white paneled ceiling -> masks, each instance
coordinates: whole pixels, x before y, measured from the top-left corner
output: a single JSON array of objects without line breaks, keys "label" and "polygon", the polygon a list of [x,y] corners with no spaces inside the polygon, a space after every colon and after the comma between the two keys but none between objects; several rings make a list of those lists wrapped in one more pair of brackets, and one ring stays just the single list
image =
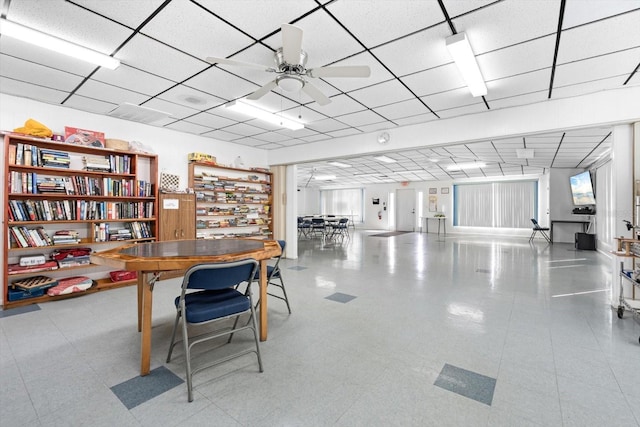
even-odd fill
[{"label": "white paneled ceiling", "polygon": [[[95,67],[0,35],[0,92],[103,114],[126,102],[169,112],[172,116],[153,125],[267,150],[294,146],[436,120],[640,84],[640,0],[422,0],[164,0],[4,0],[2,17],[113,56],[123,63],[114,71]],[[338,176],[330,185],[534,174],[556,167],[585,168],[610,151],[610,129],[599,128],[439,147],[388,153],[397,163],[381,163],[369,155],[338,159],[352,167],[342,169],[324,161],[299,165],[298,185],[320,185],[310,177],[320,174]],[[304,93],[285,92],[278,88],[255,103],[262,108],[304,121],[305,129],[291,132],[227,110],[223,104],[246,96],[274,78],[259,69],[206,63],[205,57],[212,56],[273,66],[273,54],[282,44],[280,26],[287,22],[303,29],[303,47],[308,55],[307,68],[335,65],[369,65],[370,78],[312,78],[313,84],[332,101],[323,107]],[[467,32],[488,87],[487,96],[472,98],[445,48],[445,38],[459,32]],[[446,164],[485,161],[484,168],[453,173],[446,170]],[[516,149],[534,149],[534,158],[517,158]]]}]

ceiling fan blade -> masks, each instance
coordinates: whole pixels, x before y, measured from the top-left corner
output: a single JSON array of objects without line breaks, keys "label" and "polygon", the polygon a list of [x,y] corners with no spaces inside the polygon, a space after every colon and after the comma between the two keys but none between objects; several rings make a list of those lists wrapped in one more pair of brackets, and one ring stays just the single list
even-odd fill
[{"label": "ceiling fan blade", "polygon": [[303,31],[301,28],[287,24],[282,24],[281,28],[282,36],[282,49],[284,61],[293,65],[300,65],[302,42]]},{"label": "ceiling fan blade", "polygon": [[251,100],[257,100],[265,95],[274,88],[276,87],[276,81],[274,80],[264,85],[260,88],[248,96],[247,95],[246,99]]},{"label": "ceiling fan blade", "polygon": [[224,58],[210,57],[206,57],[206,61],[212,64],[218,63],[219,64],[248,67],[258,69],[265,71],[274,71],[274,69],[264,65],[258,64],[239,61]]},{"label": "ceiling fan blade", "polygon": [[330,66],[326,67],[322,67],[308,70],[307,73],[310,77],[369,77],[371,73],[369,66]]},{"label": "ceiling fan blade", "polygon": [[326,96],[315,86],[308,82],[306,82],[302,89],[305,93],[311,97],[317,103],[322,106],[329,104],[332,101]]}]

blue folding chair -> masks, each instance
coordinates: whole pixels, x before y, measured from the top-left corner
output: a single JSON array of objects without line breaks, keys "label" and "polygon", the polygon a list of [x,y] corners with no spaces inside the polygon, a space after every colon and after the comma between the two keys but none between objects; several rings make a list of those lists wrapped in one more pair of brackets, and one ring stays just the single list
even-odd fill
[{"label": "blue folding chair", "polygon": [[[175,340],[180,318],[182,318],[182,333],[186,363],[186,374],[189,402],[193,401],[192,376],[199,371],[228,361],[252,352],[256,352],[260,373],[263,369],[260,353],[254,304],[250,287],[245,293],[238,292],[234,287],[243,281],[250,283],[259,271],[258,262],[252,259],[232,262],[201,264],[193,266],[187,270],[183,279],[181,295],[174,300],[177,311],[167,361],[170,362],[173,348],[180,341]],[[207,363],[192,370],[191,363],[191,350],[194,345],[224,336],[229,335],[229,343],[234,333],[251,328],[254,336],[255,346]],[[234,319],[233,326],[201,334],[190,338],[188,332],[188,325],[201,325],[229,319]],[[239,315],[250,314],[249,322],[239,327]]]},{"label": "blue folding chair", "polygon": [[[285,301],[289,314],[291,314],[291,310],[286,291],[279,264],[281,257],[284,252],[286,244],[285,240],[277,240],[281,248],[281,255],[272,258],[276,260],[274,265],[267,265],[267,295],[269,295],[279,299]],[[274,286],[280,288],[282,292],[282,295],[273,294],[269,292],[269,286]],[[260,271],[256,271],[254,278],[255,283],[259,281]],[[259,299],[257,305],[259,304]]]}]

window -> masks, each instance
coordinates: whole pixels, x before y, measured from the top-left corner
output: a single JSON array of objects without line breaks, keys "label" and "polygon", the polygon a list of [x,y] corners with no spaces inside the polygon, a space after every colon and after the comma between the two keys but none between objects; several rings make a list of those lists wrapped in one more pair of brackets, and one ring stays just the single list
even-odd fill
[{"label": "window", "polygon": [[353,222],[363,222],[363,188],[345,189],[320,190],[320,203],[321,213],[339,216],[353,216]]},{"label": "window", "polygon": [[531,218],[537,218],[537,202],[538,194],[536,180],[503,182],[495,182],[472,184],[460,184],[454,185],[454,226],[462,226],[500,228],[531,228]]}]

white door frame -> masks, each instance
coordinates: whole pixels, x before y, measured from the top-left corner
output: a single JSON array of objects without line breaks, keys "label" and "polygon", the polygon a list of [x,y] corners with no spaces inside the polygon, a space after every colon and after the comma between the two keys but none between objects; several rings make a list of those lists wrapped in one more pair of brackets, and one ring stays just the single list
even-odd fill
[{"label": "white door frame", "polygon": [[396,189],[396,208],[395,212],[396,222],[396,231],[415,231],[416,223],[416,194],[415,189],[411,188],[406,189]]}]

